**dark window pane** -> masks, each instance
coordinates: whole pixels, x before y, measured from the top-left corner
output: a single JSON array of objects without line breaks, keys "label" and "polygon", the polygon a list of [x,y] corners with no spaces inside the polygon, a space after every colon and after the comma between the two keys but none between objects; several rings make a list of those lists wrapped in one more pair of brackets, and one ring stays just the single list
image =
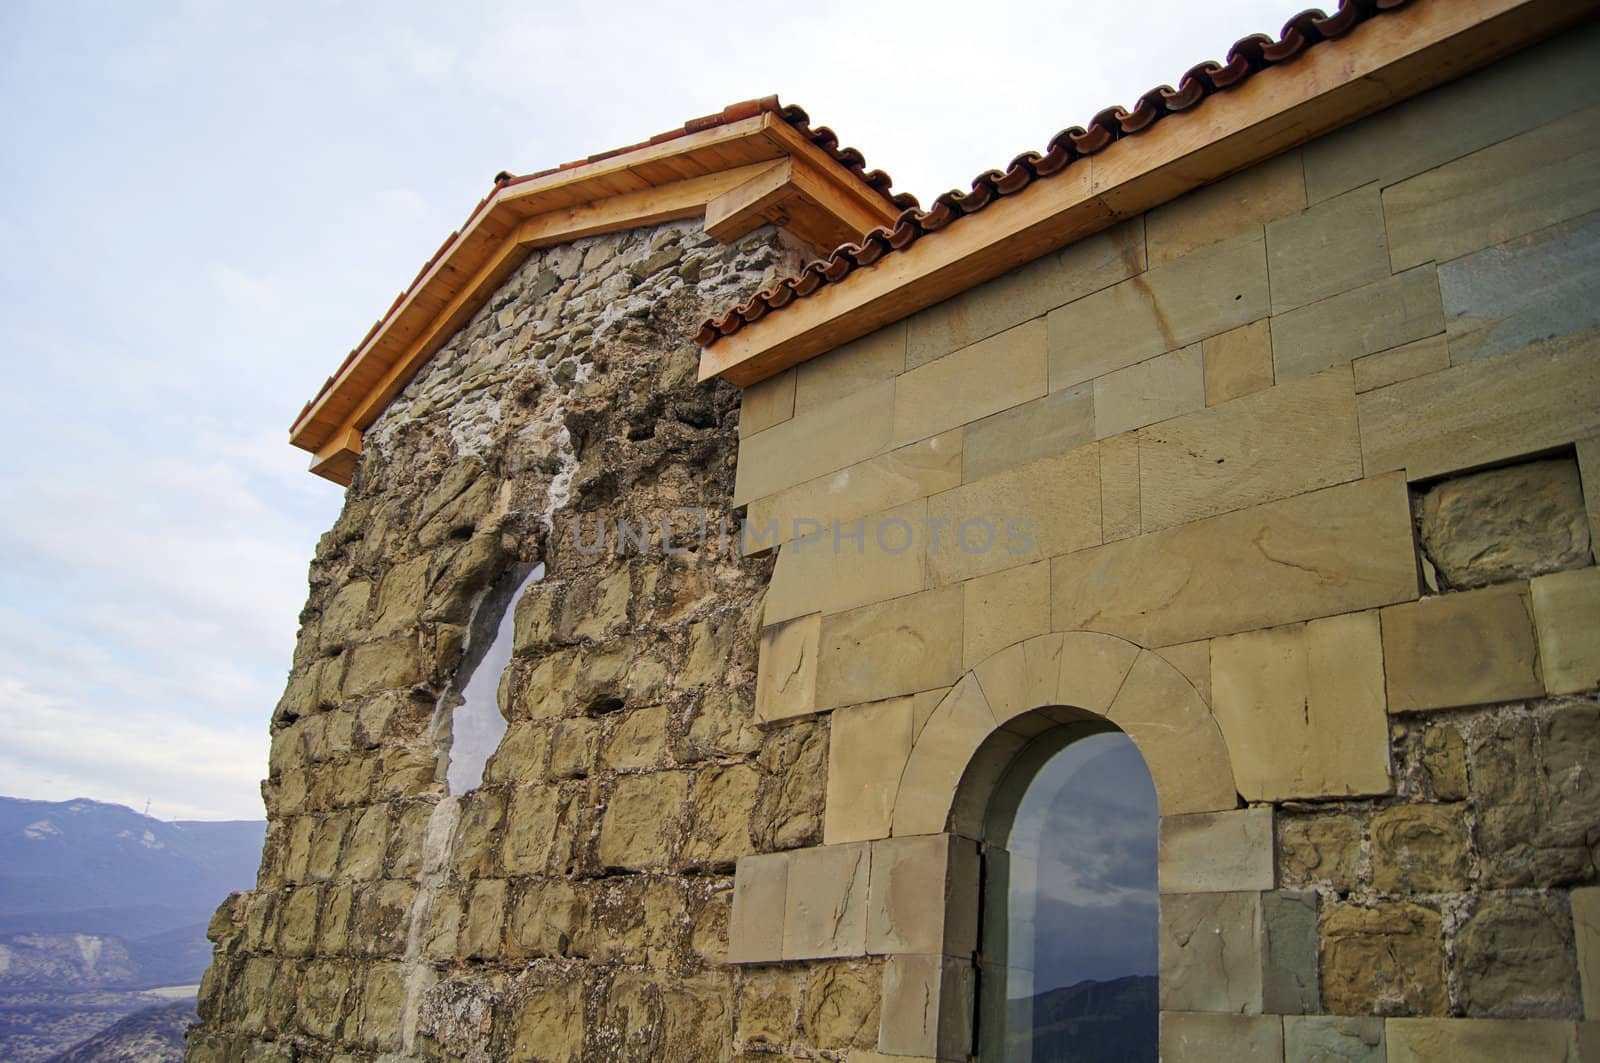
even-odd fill
[{"label": "dark window pane", "polygon": [[1034,1063],[1155,1060],[1157,1045],[1157,802],[1149,772],[1133,743],[1119,731],[1084,736],[1060,748],[1060,736],[1042,736],[1045,756],[1024,754],[1000,789],[1009,791],[1010,822],[991,822],[985,905],[982,1036],[984,1059]]}]

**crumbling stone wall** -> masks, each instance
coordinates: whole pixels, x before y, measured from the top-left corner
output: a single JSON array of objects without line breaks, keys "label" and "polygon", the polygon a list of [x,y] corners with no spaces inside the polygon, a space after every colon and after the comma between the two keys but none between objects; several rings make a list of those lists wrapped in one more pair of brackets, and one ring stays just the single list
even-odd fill
[{"label": "crumbling stone wall", "polygon": [[[719,548],[716,528],[729,511],[737,427],[737,390],[696,385],[697,353],[687,339],[706,315],[798,263],[781,234],[769,228],[722,248],[690,221],[589,239],[536,253],[409,385],[371,429],[342,516],[318,545],[290,683],[273,717],[266,848],[256,890],[228,899],[210,928],[218,952],[203,986],[191,1060],[376,1059],[523,1060],[728,1058],[739,1012],[746,1040],[796,1022],[811,1045],[838,1048],[877,1030],[870,997],[849,992],[871,963],[830,964],[800,979],[741,973],[723,965],[734,862],[741,854],[820,841],[827,722],[812,720],[764,730],[752,725],[756,633],[770,562]],[[476,790],[444,793],[450,719],[438,709],[460,666],[475,606],[516,566],[542,562],[546,574],[515,606],[515,652],[499,690],[508,729]],[[652,532],[649,546],[617,548],[618,520]],[[694,509],[704,509],[712,533],[701,543]]]}]

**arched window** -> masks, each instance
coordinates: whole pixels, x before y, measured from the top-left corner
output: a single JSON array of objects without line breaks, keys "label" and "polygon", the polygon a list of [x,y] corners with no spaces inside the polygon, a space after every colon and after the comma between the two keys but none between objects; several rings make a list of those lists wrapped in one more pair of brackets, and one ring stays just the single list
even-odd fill
[{"label": "arched window", "polygon": [[1158,1035],[1157,968],[1158,956],[1157,797],[1148,767],[1128,736],[1107,722],[1095,720],[1056,727],[1033,739],[1013,760],[991,798],[986,818],[978,1030],[981,1060],[1009,1063],[1085,1063],[1156,1060]]}]

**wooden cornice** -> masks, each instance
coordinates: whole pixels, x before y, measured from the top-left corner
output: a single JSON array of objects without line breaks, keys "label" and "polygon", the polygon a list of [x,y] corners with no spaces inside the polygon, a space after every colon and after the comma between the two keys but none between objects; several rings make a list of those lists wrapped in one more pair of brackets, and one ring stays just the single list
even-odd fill
[{"label": "wooden cornice", "polygon": [[1572,25],[1600,9],[1600,0],[1421,0],[1356,27],[1352,32],[1209,98],[1190,112],[1170,116],[1139,136],[1122,141],[910,245],[755,320],[702,350],[699,378],[721,377],[745,387],[950,297],[1059,248],[1473,70]]},{"label": "wooden cornice", "polygon": [[311,472],[348,485],[361,450],[361,436],[415,373],[457,332],[533,251],[580,238],[704,215],[710,235],[729,243],[768,221],[783,226],[821,254],[878,226],[892,224],[901,209],[771,111],[531,178],[500,183],[295,420],[290,443],[312,453]]}]

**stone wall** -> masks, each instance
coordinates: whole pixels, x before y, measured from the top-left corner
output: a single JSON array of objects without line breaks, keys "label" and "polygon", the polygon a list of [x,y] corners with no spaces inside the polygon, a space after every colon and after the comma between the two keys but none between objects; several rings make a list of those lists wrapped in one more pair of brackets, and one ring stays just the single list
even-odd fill
[{"label": "stone wall", "polygon": [[[827,720],[812,719],[763,730],[752,725],[757,628],[770,562],[719,549],[715,529],[729,511],[738,418],[736,389],[695,384],[697,352],[687,339],[707,314],[798,264],[796,255],[770,227],[721,248],[694,221],[585,240],[534,254],[371,427],[343,514],[319,544],[289,686],[273,717],[266,848],[257,890],[228,899],[211,925],[217,958],[206,977],[188,1057],[195,1060],[377,1059],[519,1060],[728,1058],[734,1041],[792,1037],[833,1049],[876,1037],[876,1009],[855,988],[877,974],[869,961],[845,961],[792,977],[724,966],[734,860],[749,852],[814,844],[821,838]],[[472,617],[496,585],[538,562],[546,573],[515,606],[515,653],[499,688],[507,730],[477,789],[445,794],[453,689],[471,638],[493,632],[495,617]],[[617,548],[618,520],[652,528],[650,546]],[[706,510],[712,535],[699,543],[695,508]]]},{"label": "stone wall", "polygon": [[1592,25],[1126,222],[747,389],[734,499],[780,543],[762,630],[756,704],[764,718],[831,720],[824,845],[740,860],[730,957],[753,970],[805,972],[812,957],[884,957],[878,1051],[898,1059],[965,1060],[972,1046],[977,904],[987,802],[1008,764],[1042,731],[1107,719],[1140,745],[1161,800],[1161,1035],[1165,1059],[1569,1059],[1595,1050],[1597,846],[1600,841],[1600,573],[1593,549],[1600,522],[1600,189],[1597,30]]}]

